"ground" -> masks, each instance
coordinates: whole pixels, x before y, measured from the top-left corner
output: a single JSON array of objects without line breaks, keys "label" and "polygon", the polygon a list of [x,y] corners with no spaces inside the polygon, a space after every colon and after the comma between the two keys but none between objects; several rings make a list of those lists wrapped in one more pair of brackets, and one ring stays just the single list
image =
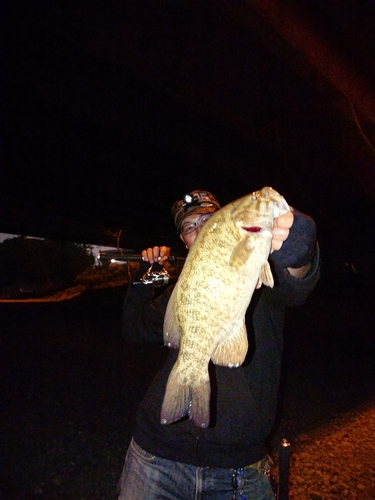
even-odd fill
[{"label": "ground", "polygon": [[[153,375],[164,359],[164,349],[129,346],[123,343],[120,333],[121,306],[125,287],[114,287],[109,289],[93,290],[68,300],[8,303],[0,303],[0,355],[2,416],[0,470],[0,500],[58,499],[81,500],[110,500],[116,498],[116,486],[122,467],[126,449],[134,427],[136,409]],[[277,473],[278,443],[283,436],[291,442],[290,500],[375,499],[375,489],[373,457],[375,448],[375,428],[374,339],[372,331],[374,300],[373,289],[347,283],[335,284],[321,282],[306,305],[289,311],[286,324],[286,343],[282,382],[282,401],[278,423],[270,448]]]}]

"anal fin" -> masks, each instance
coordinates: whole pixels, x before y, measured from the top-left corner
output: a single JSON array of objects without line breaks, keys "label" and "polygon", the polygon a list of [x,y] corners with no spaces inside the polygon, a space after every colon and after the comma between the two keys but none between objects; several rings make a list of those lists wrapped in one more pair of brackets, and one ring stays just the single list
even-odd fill
[{"label": "anal fin", "polygon": [[216,347],[211,356],[211,359],[214,364],[229,367],[237,367],[242,364],[247,354],[248,346],[247,332],[245,323],[243,323],[237,332],[229,336]]}]

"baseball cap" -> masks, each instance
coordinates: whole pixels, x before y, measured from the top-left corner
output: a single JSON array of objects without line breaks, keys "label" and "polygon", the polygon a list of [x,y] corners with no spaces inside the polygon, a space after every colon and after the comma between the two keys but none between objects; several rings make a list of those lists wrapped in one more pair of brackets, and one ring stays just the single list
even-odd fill
[{"label": "baseball cap", "polygon": [[180,232],[182,222],[188,215],[197,214],[202,214],[215,212],[221,208],[215,197],[209,191],[196,190],[184,195],[183,199],[175,202],[172,207],[171,211],[178,234]]}]

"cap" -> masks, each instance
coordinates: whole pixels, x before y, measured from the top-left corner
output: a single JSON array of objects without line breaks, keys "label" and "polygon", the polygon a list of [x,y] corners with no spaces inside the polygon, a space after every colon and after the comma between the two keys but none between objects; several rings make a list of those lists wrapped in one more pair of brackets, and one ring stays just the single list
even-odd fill
[{"label": "cap", "polygon": [[178,234],[180,233],[181,223],[188,215],[210,213],[217,211],[221,208],[215,197],[209,191],[195,190],[190,193],[185,194],[182,200],[176,201],[172,207],[171,211]]}]

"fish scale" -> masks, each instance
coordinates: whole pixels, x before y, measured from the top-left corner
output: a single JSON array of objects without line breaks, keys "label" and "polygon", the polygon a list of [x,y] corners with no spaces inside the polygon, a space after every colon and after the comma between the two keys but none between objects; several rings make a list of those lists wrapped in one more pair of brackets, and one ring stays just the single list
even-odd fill
[{"label": "fish scale", "polygon": [[257,285],[263,283],[268,286],[273,286],[273,278],[268,261],[275,218],[289,211],[289,207],[282,196],[270,187],[264,188],[236,200],[217,211],[203,226],[190,250],[181,273],[168,303],[164,323],[164,342],[170,347],[179,349],[179,353],[168,379],[161,411],[161,422],[167,425],[188,415],[198,427],[209,426],[210,408],[210,383],[208,369],[209,361],[222,366],[237,367],[243,363],[248,349],[245,314]]}]

